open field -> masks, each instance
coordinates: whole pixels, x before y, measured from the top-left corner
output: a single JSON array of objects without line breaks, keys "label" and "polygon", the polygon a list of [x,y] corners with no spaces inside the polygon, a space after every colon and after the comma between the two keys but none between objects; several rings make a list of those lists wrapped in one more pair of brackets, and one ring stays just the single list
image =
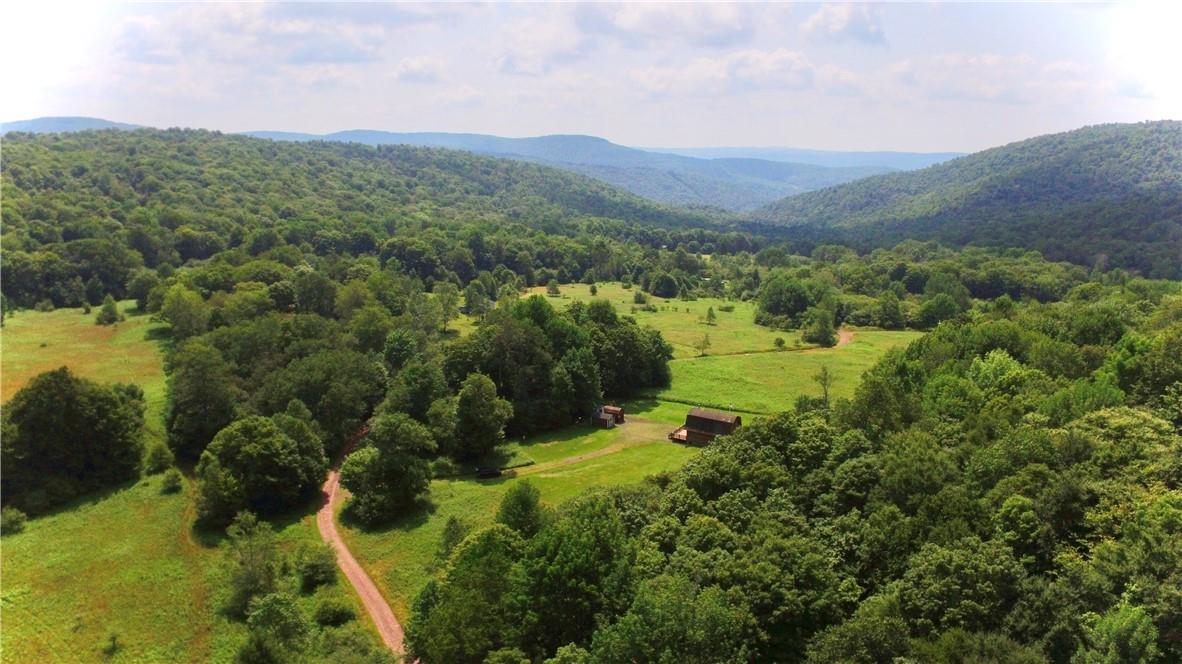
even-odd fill
[{"label": "open field", "polygon": [[[711,343],[709,354],[729,354],[773,350],[776,337],[784,338],[787,347],[792,347],[799,342],[799,333],[774,330],[754,324],[755,303],[706,298],[690,301],[649,297],[650,303],[659,309],[655,312],[638,310],[632,314],[634,292],[639,292],[639,285],[626,290],[617,283],[597,283],[597,296],[591,296],[587,284],[572,284],[561,286],[561,296],[547,298],[556,308],[563,308],[572,301],[609,300],[620,314],[634,315],[637,321],[660,330],[665,339],[673,345],[675,358],[690,358],[699,353],[692,345],[708,333]],[[708,325],[704,322],[707,310],[712,307],[717,317],[716,325]],[[545,286],[530,289],[530,294],[546,294]],[[733,306],[734,310],[729,312],[720,310],[725,305]]]},{"label": "open field", "polygon": [[[165,378],[159,344],[167,329],[167,324],[151,321],[147,315],[128,315],[126,320],[111,326],[98,326],[94,321],[96,313],[84,314],[80,308],[42,312],[23,310],[6,318],[0,338],[0,401],[6,401],[38,374],[65,365],[76,374],[102,383],[129,382],[139,385],[144,391],[147,404],[146,422],[149,435],[163,440],[162,422],[166,395]],[[120,310],[126,314],[135,304],[129,300],[120,303]]]},{"label": "open field", "polygon": [[761,353],[681,359],[671,362],[672,384],[670,388],[656,392],[653,396],[659,400],[714,407],[751,413],[771,413],[789,409],[800,394],[820,396],[820,389],[812,378],[824,364],[835,377],[830,397],[850,397],[860,380],[861,374],[892,348],[904,346],[923,334],[912,331],[857,330],[850,345],[839,348]]},{"label": "open field", "polygon": [[[159,493],[160,475],[83,498],[48,515],[30,520],[22,533],[4,537],[0,568],[4,622],[0,634],[0,659],[4,662],[230,662],[246,628],[221,616],[219,594],[225,586],[219,575],[221,552],[213,543],[200,541],[192,532],[194,486],[190,480],[181,494],[163,495]],[[7,399],[38,373],[66,365],[78,374],[102,382],[134,382],[144,388],[148,402],[147,425],[149,435],[162,437],[165,382],[158,338],[162,324],[150,322],[147,316],[133,316],[114,327],[99,327],[78,309],[49,312],[22,311],[5,321],[2,339],[3,399]],[[299,543],[319,541],[311,507],[306,514],[298,514],[276,523],[279,540],[292,551]],[[111,658],[101,651],[114,633],[121,647]],[[343,583],[322,592],[351,594]],[[313,598],[301,599],[310,613]]]},{"label": "open field", "polygon": [[534,460],[534,465],[518,469],[511,476],[482,481],[469,478],[443,479],[432,482],[428,504],[422,509],[390,526],[368,532],[346,524],[342,530],[351,550],[385,594],[398,618],[404,622],[408,617],[413,599],[434,573],[437,565],[436,554],[447,519],[453,515],[474,528],[491,524],[501,497],[510,484],[528,478],[541,490],[543,501],[555,505],[590,487],[633,483],[655,473],[677,469],[697,453],[698,449],[669,443],[664,436],[673,428],[664,422],[630,418],[626,425],[610,430],[575,427],[513,444],[520,446],[520,453]]}]

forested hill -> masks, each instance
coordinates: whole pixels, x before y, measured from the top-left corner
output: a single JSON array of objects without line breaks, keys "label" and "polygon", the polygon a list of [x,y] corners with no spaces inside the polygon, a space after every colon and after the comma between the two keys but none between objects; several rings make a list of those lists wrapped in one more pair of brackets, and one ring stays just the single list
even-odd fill
[{"label": "forested hill", "polygon": [[393,235],[417,236],[429,244],[430,229],[469,227],[501,230],[528,244],[530,233],[573,236],[588,228],[603,236],[660,246],[690,240],[671,236],[677,228],[688,229],[698,240],[703,228],[713,228],[712,240],[747,237],[726,231],[710,213],[671,209],[582,176],[542,166],[440,149],[336,143],[288,143],[204,131],[143,129],[132,131],[94,131],[63,134],[10,133],[4,138],[3,187],[4,294],[24,307],[46,297],[59,306],[75,300],[76,280],[97,279],[103,291],[122,294],[128,273],[142,262],[148,266],[204,259],[226,248],[247,244],[264,235],[323,254],[373,245]]},{"label": "forested hill", "polygon": [[616,144],[599,137],[583,135],[553,135],[513,138],[471,133],[413,132],[406,133],[366,130],[351,130],[322,135],[268,131],[248,132],[251,136],[289,141],[323,140],[356,142],[371,145],[399,144],[449,148],[519,160],[534,161],[591,177],[660,202],[690,206],[709,206],[732,210],[750,210],[784,196],[793,195],[889,171],[889,167],[854,162],[837,167],[754,158],[701,158],[632,148]]},{"label": "forested hill", "polygon": [[937,239],[945,242],[1033,248],[1053,259],[1064,259],[1084,264],[1103,263],[1135,269],[1150,276],[1176,278],[1182,275],[1182,122],[1099,125],[1014,143],[913,172],[888,174],[788,198],[755,212],[753,217],[768,223],[841,229],[863,245],[888,245],[903,238]]}]

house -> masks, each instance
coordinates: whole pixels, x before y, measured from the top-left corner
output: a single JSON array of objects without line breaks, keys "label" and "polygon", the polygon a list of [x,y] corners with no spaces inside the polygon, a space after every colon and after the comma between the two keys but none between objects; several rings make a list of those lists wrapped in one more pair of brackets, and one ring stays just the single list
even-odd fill
[{"label": "house", "polygon": [[697,445],[711,442],[718,436],[732,433],[741,426],[741,416],[722,412],[704,409],[695,407],[688,412],[685,425],[670,433],[668,437],[671,441]]},{"label": "house", "polygon": [[605,405],[601,408],[603,413],[612,416],[615,424],[622,424],[625,422],[624,411],[623,407],[611,405]]}]

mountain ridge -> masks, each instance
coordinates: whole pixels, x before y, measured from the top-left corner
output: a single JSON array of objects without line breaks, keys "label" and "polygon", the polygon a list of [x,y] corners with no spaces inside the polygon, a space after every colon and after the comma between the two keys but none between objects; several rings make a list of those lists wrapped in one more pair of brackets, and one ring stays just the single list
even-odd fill
[{"label": "mountain ridge", "polygon": [[901,238],[933,239],[959,245],[1020,246],[1039,250],[1049,257],[1080,263],[1126,265],[1151,276],[1172,277],[1182,275],[1182,137],[1182,121],[1162,121],[1149,123],[1096,125],[1011,143],[915,171],[885,174],[781,200],[753,212],[749,217],[761,223],[807,229],[838,230],[863,246],[880,246]]}]

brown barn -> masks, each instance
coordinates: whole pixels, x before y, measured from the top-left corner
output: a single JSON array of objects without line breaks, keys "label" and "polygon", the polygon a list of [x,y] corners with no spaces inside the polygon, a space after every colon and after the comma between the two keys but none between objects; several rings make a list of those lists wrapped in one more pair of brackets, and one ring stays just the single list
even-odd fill
[{"label": "brown barn", "polygon": [[615,420],[613,416],[604,412],[599,412],[592,419],[592,423],[596,428],[610,429],[615,427]]},{"label": "brown barn", "polygon": [[732,433],[741,426],[741,417],[737,415],[694,407],[687,415],[685,425],[670,433],[668,438],[672,441],[693,444],[705,444],[711,442],[715,437]]},{"label": "brown barn", "polygon": [[623,407],[611,405],[604,405],[602,408],[602,413],[611,416],[616,424],[622,424],[625,422],[624,411]]}]

